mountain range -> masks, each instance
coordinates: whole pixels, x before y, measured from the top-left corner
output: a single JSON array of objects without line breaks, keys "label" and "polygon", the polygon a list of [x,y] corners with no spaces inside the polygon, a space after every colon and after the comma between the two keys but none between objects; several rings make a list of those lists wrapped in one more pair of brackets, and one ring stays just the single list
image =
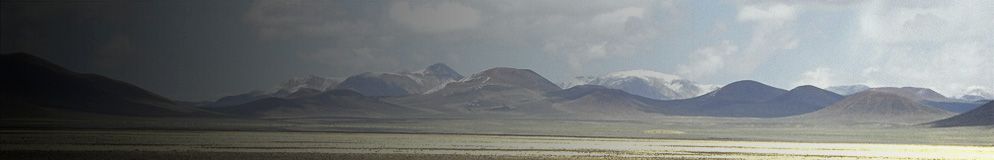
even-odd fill
[{"label": "mountain range", "polygon": [[[986,102],[985,98],[981,98],[975,95],[973,99],[953,98],[948,97],[928,88],[910,87],[880,87],[872,88],[865,85],[850,85],[848,86],[833,86],[828,88],[827,90],[844,95],[849,95],[869,90],[897,94],[928,105],[949,111],[960,113],[966,112],[979,106]],[[983,90],[975,90],[972,94],[983,94]]]},{"label": "mountain range", "polygon": [[[991,91],[984,87],[978,87],[968,87],[964,94],[956,97],[940,98],[944,101],[951,101],[974,102],[990,100],[994,100],[994,95]],[[841,86],[832,86],[825,89],[836,93],[842,95],[848,95],[872,89],[871,87],[864,85],[845,85]],[[902,90],[914,92],[919,91],[923,91],[922,93],[934,92],[927,88],[907,87],[896,88],[892,87],[882,87],[885,88],[890,88],[893,90]]]},{"label": "mountain range", "polygon": [[[757,117],[762,118],[780,117],[809,122],[919,124],[933,121],[932,126],[990,125],[991,103],[946,120],[934,121],[955,115],[932,102],[960,103],[928,89],[908,87],[898,88],[873,88],[846,96],[808,85],[785,90],[750,80],[737,81],[698,96],[685,99],[665,100],[638,95],[621,88],[591,84],[576,85],[563,89],[532,70],[502,67],[491,68],[465,77],[443,64],[434,64],[420,71],[393,73],[362,73],[343,80],[313,76],[292,79],[271,91],[261,91],[222,98],[212,105],[195,107],[179,103],[127,83],[92,74],[76,73],[28,54],[19,53],[0,55],[0,74],[7,75],[0,85],[0,103],[4,107],[3,117],[44,117],[91,114],[118,116],[160,116],[173,117],[210,116],[279,119],[341,117],[352,118],[447,117],[467,117],[602,120],[619,120],[642,119],[661,116]],[[674,87],[678,84],[697,85],[677,78],[660,75],[639,77],[632,73],[646,73],[642,71],[608,76],[616,78],[599,78],[606,84],[618,84],[636,82],[652,87],[656,82],[646,83],[649,78],[672,83],[657,86]]]},{"label": "mountain range", "polygon": [[464,77],[446,65],[441,63],[436,63],[420,71],[412,72],[388,73],[378,73],[368,72],[352,76],[346,79],[335,87],[337,89],[348,89],[356,91],[367,96],[402,96],[418,94],[423,94],[437,89],[449,82],[458,81]]},{"label": "mountain range", "polygon": [[333,89],[345,79],[334,77],[325,77],[313,75],[310,75],[305,77],[295,77],[288,80],[278,85],[275,90],[271,95],[278,97],[284,97],[294,93],[301,89],[308,89],[320,91],[324,91]]},{"label": "mountain range", "polygon": [[558,86],[531,70],[501,67],[497,67],[480,72],[458,81],[448,83],[436,90],[420,95],[396,98],[393,102],[431,109],[441,113],[451,113],[502,112],[524,110],[518,107],[530,106],[525,104],[541,100],[543,93],[562,90]]},{"label": "mountain range", "polygon": [[[320,92],[333,89],[343,80],[340,78],[326,77],[311,75],[304,77],[294,77],[278,85],[270,91],[257,90],[246,93],[223,97],[213,102],[201,105],[208,107],[218,107],[229,106],[247,103],[253,101],[267,98],[280,97],[285,98],[295,94],[296,92],[297,95],[308,92]],[[297,93],[299,90],[304,90],[303,92]]]},{"label": "mountain range", "polygon": [[[288,98],[292,95],[297,94],[298,96],[307,92],[315,93],[337,89],[344,89],[356,91],[366,96],[404,96],[414,94],[422,94],[441,87],[446,83],[458,80],[464,77],[443,63],[436,63],[422,70],[413,72],[383,73],[366,72],[351,76],[345,79],[339,78],[310,75],[306,77],[294,77],[280,84],[271,91],[253,91],[236,95],[226,96],[203,106],[216,107],[229,106],[247,103],[253,101],[268,98]],[[303,92],[297,93],[300,89],[308,89]]]},{"label": "mountain range", "polygon": [[663,113],[679,115],[696,116],[741,117],[779,117],[795,115],[815,111],[842,99],[842,96],[813,86],[801,86],[788,91],[770,86],[755,81],[746,80],[731,83],[719,89],[698,97],[680,100],[663,101],[661,108]]},{"label": "mountain range", "polygon": [[971,87],[969,88],[968,88],[965,94],[958,97],[958,99],[966,101],[975,102],[989,100],[994,100],[994,92],[991,91],[986,88],[978,87]]},{"label": "mountain range", "polygon": [[896,94],[922,103],[931,106],[945,110],[954,112],[961,113],[971,110],[983,104],[984,103],[973,101],[966,101],[957,99],[949,98],[932,90],[927,88],[909,87],[880,87],[878,88],[873,88],[870,90]]}]

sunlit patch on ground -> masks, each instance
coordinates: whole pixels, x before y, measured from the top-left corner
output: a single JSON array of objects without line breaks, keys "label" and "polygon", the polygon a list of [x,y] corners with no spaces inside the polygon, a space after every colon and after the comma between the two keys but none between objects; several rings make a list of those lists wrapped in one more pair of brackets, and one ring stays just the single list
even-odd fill
[{"label": "sunlit patch on ground", "polygon": [[657,129],[654,129],[650,130],[646,130],[642,132],[645,134],[685,134],[685,132],[677,130],[658,129]]}]

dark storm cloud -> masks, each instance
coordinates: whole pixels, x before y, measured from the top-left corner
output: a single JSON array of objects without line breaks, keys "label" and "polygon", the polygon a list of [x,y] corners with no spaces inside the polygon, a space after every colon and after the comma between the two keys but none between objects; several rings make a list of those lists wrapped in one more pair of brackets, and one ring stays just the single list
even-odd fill
[{"label": "dark storm cloud", "polygon": [[[793,88],[794,83],[832,85],[859,83],[875,85],[910,85],[934,88],[952,94],[965,88],[991,88],[988,63],[991,52],[990,23],[990,11],[990,2],[970,1],[948,4],[941,2],[902,2],[895,4],[872,1],[653,1],[644,0],[592,1],[536,0],[467,1],[271,0],[245,1],[215,0],[141,1],[8,1],[2,2],[2,52],[26,51],[77,71],[96,73],[132,83],[169,97],[185,100],[207,100],[257,89],[268,89],[290,77],[312,75],[343,77],[367,71],[388,72],[419,69],[433,63],[442,62],[467,75],[489,68],[502,66],[532,69],[554,81],[562,81],[574,76],[598,75],[621,70],[646,69],[676,74],[704,83],[721,84],[743,79],[755,79],[783,88]],[[914,46],[930,48],[907,50],[906,42],[917,42]],[[909,69],[902,67],[920,62],[931,64]],[[926,73],[943,73],[939,77]],[[930,33],[918,36],[909,33]]]},{"label": "dark storm cloud", "polygon": [[256,1],[245,18],[259,29],[259,37],[276,41],[298,41],[304,39],[323,44],[300,52],[300,56],[348,70],[363,69],[378,71],[391,71],[400,68],[415,68],[437,61],[453,63],[457,66],[470,66],[470,71],[474,72],[489,67],[507,65],[560,71],[550,76],[559,78],[584,69],[583,63],[612,56],[628,56],[648,52],[651,43],[674,28],[681,27],[676,22],[681,19],[676,2],[642,1],[596,1],[588,3],[563,3],[559,1],[469,1],[465,2],[445,1],[323,1],[294,0],[290,1]]},{"label": "dark storm cloud", "polygon": [[[219,95],[218,91],[232,92],[238,88],[266,83],[264,76],[258,81],[237,81],[236,79],[250,77],[251,70],[265,70],[249,63],[273,66],[257,56],[262,49],[240,47],[256,45],[251,27],[247,27],[238,17],[242,16],[247,4],[229,3],[235,1],[3,1],[2,38],[2,52],[22,51],[37,55],[80,72],[96,73],[133,83],[166,96],[183,99],[201,99]],[[270,83],[278,80],[268,79]]]}]

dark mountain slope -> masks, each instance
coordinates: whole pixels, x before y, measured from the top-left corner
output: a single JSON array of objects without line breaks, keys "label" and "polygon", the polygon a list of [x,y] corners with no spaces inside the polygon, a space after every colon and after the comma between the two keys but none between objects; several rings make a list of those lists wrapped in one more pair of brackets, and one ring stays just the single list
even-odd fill
[{"label": "dark mountain slope", "polygon": [[773,87],[754,81],[745,80],[732,83],[710,93],[694,98],[679,100],[664,101],[657,105],[657,111],[664,114],[694,116],[740,117],[773,117],[785,115],[779,110],[767,109],[765,104],[762,104],[788,92],[787,91]]},{"label": "dark mountain slope", "polygon": [[607,88],[602,86],[592,85],[580,85],[564,90],[546,93],[548,100],[552,102],[552,108],[557,112],[570,116],[575,119],[597,119],[601,120],[618,119],[633,119],[646,118],[655,114],[648,111],[654,109],[653,105],[659,101],[656,100],[631,94],[621,90]]},{"label": "dark mountain slope", "polygon": [[[93,74],[82,74],[73,72],[34,56],[22,53],[0,55],[0,73],[4,78],[0,79],[0,96],[12,101],[19,101],[8,103],[38,107],[51,107],[63,110],[103,114],[135,116],[201,116],[213,114],[199,109],[179,105],[168,99],[124,82]],[[4,106],[4,108],[17,107],[15,106]]]},{"label": "dark mountain slope", "polygon": [[394,118],[424,113],[422,111],[406,107],[383,102],[378,97],[370,97],[364,96],[357,92],[349,90],[330,90],[317,94],[293,98],[267,98],[239,105],[214,108],[211,109],[219,112],[258,118],[310,118],[333,117],[382,118]]},{"label": "dark mountain slope", "polygon": [[962,114],[956,116],[941,120],[929,123],[931,125],[937,127],[943,127],[966,126],[994,126],[994,102],[989,102],[982,106]]},{"label": "dark mountain slope", "polygon": [[464,77],[446,65],[441,63],[436,63],[425,68],[425,69],[415,72],[385,73],[375,73],[369,72],[351,76],[335,87],[338,89],[348,89],[356,91],[367,96],[401,96],[423,94],[437,88],[439,88],[450,82],[457,81]]},{"label": "dark mountain slope", "polygon": [[964,101],[947,97],[933,90],[927,88],[909,87],[882,87],[878,88],[873,88],[869,90],[884,92],[900,95],[933,107],[957,113],[962,113],[978,107],[985,103],[980,103]]}]

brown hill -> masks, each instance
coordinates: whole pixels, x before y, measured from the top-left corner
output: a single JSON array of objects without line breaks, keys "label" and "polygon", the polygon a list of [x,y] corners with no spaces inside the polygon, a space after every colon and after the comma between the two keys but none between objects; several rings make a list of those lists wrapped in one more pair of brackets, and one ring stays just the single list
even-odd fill
[{"label": "brown hill", "polygon": [[795,118],[823,123],[851,124],[856,123],[877,123],[900,124],[915,124],[932,121],[948,117],[953,115],[953,113],[943,110],[925,105],[907,97],[891,93],[875,91],[864,91],[848,97],[842,100],[820,110],[798,116]]},{"label": "brown hill", "polygon": [[608,120],[631,119],[636,119],[649,117],[657,114],[648,112],[656,107],[652,106],[659,101],[631,94],[621,90],[607,88],[602,86],[590,85],[580,85],[565,90],[547,93],[548,100],[552,102],[551,107],[557,112],[575,119],[589,119]]}]

